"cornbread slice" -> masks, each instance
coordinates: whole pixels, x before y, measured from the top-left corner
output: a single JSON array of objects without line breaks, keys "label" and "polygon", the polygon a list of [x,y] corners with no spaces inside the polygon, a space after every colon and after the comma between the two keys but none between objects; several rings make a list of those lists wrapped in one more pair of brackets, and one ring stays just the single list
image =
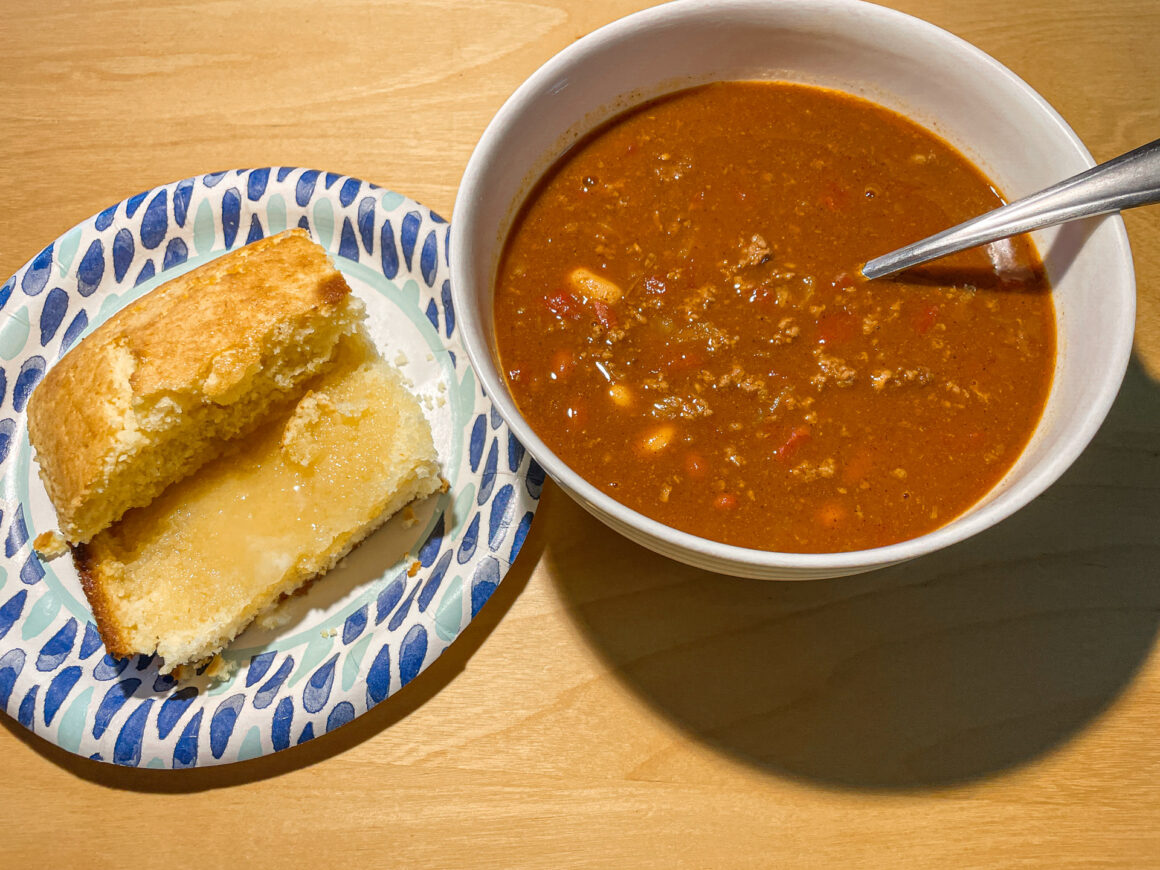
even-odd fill
[{"label": "cornbread slice", "polygon": [[148,506],[135,509],[73,553],[108,652],[116,657],[155,652],[164,657],[163,674],[182,664],[200,661],[221,650],[257,616],[312,578],[328,570],[357,543],[411,500],[433,493],[441,484],[431,432],[416,399],[406,390],[397,371],[383,362],[369,341],[359,334],[341,342],[337,368],[316,380],[295,407],[234,444],[225,454],[170,488]]},{"label": "cornbread slice", "polygon": [[364,310],[326,254],[303,230],[294,229],[246,246],[165,283],[107,321],[52,367],[34,392],[28,406],[29,437],[39,460],[41,477],[69,543],[86,542],[129,509],[143,505],[221,451],[224,442],[253,428],[277,406],[301,395],[306,381],[327,368],[340,338],[354,332]]}]

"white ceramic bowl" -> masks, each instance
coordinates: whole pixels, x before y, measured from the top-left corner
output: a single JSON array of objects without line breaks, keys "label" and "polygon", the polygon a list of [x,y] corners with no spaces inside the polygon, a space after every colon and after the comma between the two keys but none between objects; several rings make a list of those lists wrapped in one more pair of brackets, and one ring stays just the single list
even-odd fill
[{"label": "white ceramic bowl", "polygon": [[1092,438],[1117,394],[1129,357],[1134,326],[1134,274],[1125,231],[1118,215],[1035,234],[1054,289],[1058,337],[1056,374],[1043,419],[1017,464],[981,502],[947,525],[922,537],[875,549],[833,554],[796,554],[760,551],[726,545],[674,530],[621,505],[573,472],[536,436],[519,412],[495,363],[492,283],[505,236],[523,198],[537,179],[574,140],[624,108],[680,87],[721,79],[780,79],[824,85],[865,97],[903,113],[942,135],[980,167],[1013,200],[1093,165],[1089,151],[1051,106],[1013,73],[973,46],[930,24],[898,12],[854,0],[684,0],[642,11],[606,26],[569,46],[533,74],[508,100],[485,131],[468,164],[455,203],[450,240],[452,295],[469,355],[483,385],[510,426],[555,481],[598,518],[639,543],[686,563],[727,574],[776,579],[803,579],[839,576],[897,563],[959,542],[998,522],[1035,498],[1064,472]]}]

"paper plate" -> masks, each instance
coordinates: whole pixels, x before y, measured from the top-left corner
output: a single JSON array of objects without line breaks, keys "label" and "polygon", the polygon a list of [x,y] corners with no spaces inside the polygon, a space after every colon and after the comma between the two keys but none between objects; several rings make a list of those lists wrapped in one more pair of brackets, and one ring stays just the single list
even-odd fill
[{"label": "paper plate", "polygon": [[[544,477],[485,397],[460,346],[447,276],[447,223],[405,196],[335,173],[283,167],[218,172],[157,187],[110,207],[51,243],[0,288],[0,537],[5,545],[0,571],[0,707],[38,735],[76,754],[122,765],[176,769],[238,761],[294,746],[349,722],[411,681],[453,641],[489,598],[518,552],[533,518]],[[155,656],[118,660],[107,657],[70,559],[43,562],[30,548],[36,534],[57,527],[29,446],[24,412],[31,392],[54,361],[109,315],[169,278],[237,247],[292,226],[302,226],[328,251],[368,310],[368,328],[382,352],[411,381],[430,421],[449,491],[415,505],[416,523],[395,517],[306,593],[283,605],[289,620],[277,631],[251,627],[223,653],[237,668],[232,677],[216,682],[203,674],[180,683],[160,674]]]}]

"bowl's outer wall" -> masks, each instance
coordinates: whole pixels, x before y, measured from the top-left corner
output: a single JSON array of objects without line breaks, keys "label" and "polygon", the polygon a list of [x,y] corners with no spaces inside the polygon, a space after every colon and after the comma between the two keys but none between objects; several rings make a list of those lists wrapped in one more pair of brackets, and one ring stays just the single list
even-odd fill
[{"label": "bowl's outer wall", "polygon": [[1093,436],[1115,396],[1127,365],[1134,325],[1134,278],[1126,236],[1118,215],[1035,234],[1054,286],[1059,346],[1056,375],[1044,417],[1027,450],[999,486],[969,512],[927,536],[876,550],[833,554],[773,554],[730,547],[669,529],[616,503],[569,470],[526,425],[507,391],[495,359],[492,284],[503,240],[523,198],[539,176],[580,136],[624,108],[673,89],[713,79],[768,78],[814,83],[861,95],[906,114],[946,138],[980,167],[1010,200],[1031,193],[1092,165],[1092,158],[1072,130],[1038,94],[996,61],[956,37],[910,16],[854,0],[697,2],[686,0],[643,11],[592,33],[552,59],[515,92],[485,132],[470,161],[456,201],[452,226],[452,291],[469,353],[483,384],[516,433],[551,475],[580,503],[618,531],[670,557],[723,573],[783,579],[835,576],[892,564],[959,541],[997,522],[1040,493],[1065,470]]}]

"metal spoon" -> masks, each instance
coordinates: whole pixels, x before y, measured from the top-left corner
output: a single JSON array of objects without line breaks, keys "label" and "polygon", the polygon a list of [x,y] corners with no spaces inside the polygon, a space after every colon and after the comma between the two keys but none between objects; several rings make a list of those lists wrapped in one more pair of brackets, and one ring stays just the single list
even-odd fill
[{"label": "metal spoon", "polygon": [[862,273],[868,280],[886,276],[948,254],[1010,236],[1078,219],[1160,202],[1160,140],[1156,140],[1040,191],[922,240],[871,260],[862,267]]}]

